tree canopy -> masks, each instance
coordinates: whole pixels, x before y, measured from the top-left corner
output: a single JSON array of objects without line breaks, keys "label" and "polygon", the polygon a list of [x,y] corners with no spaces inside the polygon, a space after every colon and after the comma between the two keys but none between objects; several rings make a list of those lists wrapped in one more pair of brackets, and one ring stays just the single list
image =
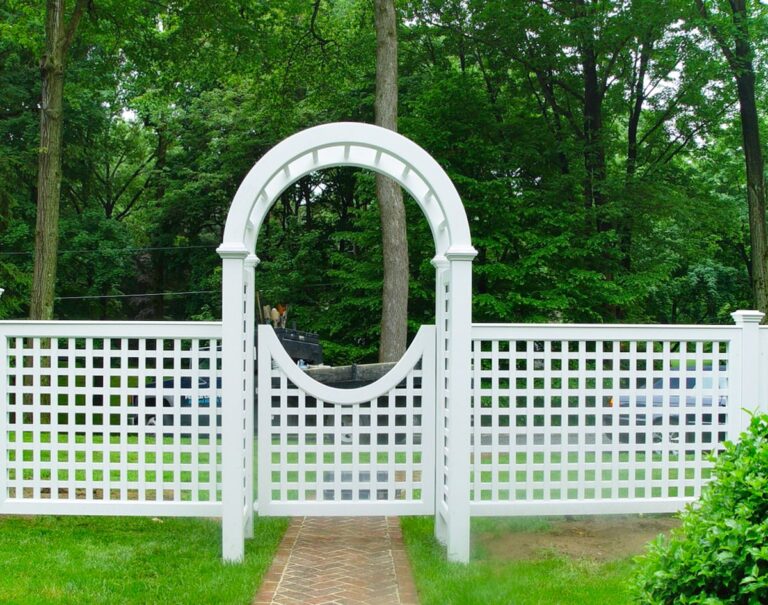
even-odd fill
[{"label": "tree canopy", "polygon": [[[400,0],[397,4],[399,89],[398,130],[429,151],[451,176],[465,204],[478,256],[474,268],[474,320],[513,321],[728,323],[732,311],[753,306],[750,224],[737,79],[713,31],[729,43],[741,35],[725,0],[468,0]],[[90,1],[69,48],[63,95],[62,175],[55,318],[210,319],[221,317],[219,245],[229,204],[240,181],[261,155],[287,135],[312,125],[343,120],[374,122],[376,38],[371,0],[242,0]],[[331,362],[375,360],[378,348],[382,274],[381,236],[374,174],[346,167],[308,175],[280,196],[259,237],[257,284],[262,304],[289,303],[289,323],[320,333]],[[0,318],[25,317],[29,311],[35,232],[40,96],[40,61],[45,49],[45,7],[30,0],[0,0],[0,288]],[[410,331],[434,318],[433,246],[429,230],[414,201],[405,199],[411,277],[408,306]],[[766,5],[747,1],[758,124],[765,132]]]}]

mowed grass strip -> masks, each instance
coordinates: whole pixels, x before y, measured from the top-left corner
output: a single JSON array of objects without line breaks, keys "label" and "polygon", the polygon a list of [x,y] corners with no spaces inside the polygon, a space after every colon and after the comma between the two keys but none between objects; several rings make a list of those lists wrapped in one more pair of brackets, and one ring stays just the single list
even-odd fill
[{"label": "mowed grass strip", "polygon": [[[598,605],[602,604],[619,605],[632,603],[627,586],[633,565],[630,557],[608,562],[599,562],[587,559],[573,559],[565,556],[545,554],[534,560],[503,560],[491,557],[480,549],[474,549],[471,562],[467,566],[446,561],[444,551],[434,538],[432,517],[402,517],[401,521],[404,539],[411,563],[414,577],[422,605]],[[532,527],[526,528],[517,520],[509,520],[500,531],[541,531],[547,527],[535,520]],[[484,525],[487,531],[487,520],[475,519],[472,525]]]},{"label": "mowed grass strip", "polygon": [[225,565],[221,559],[221,530],[219,521],[209,519],[104,517],[0,517],[0,604],[78,604],[93,603],[126,604],[138,603],[189,604],[247,604],[252,600],[288,523],[288,519],[255,517],[255,539],[246,541],[246,555],[243,565]]}]

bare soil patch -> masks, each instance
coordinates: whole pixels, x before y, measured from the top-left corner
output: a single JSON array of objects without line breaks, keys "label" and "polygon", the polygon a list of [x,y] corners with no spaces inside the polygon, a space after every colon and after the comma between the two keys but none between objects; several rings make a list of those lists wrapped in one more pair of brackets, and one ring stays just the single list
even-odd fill
[{"label": "bare soil patch", "polygon": [[477,532],[474,537],[476,544],[493,560],[531,560],[549,556],[560,556],[604,562],[639,555],[645,552],[645,545],[661,533],[668,533],[671,529],[680,525],[679,519],[671,516],[612,516],[553,520],[548,529],[532,532]]}]

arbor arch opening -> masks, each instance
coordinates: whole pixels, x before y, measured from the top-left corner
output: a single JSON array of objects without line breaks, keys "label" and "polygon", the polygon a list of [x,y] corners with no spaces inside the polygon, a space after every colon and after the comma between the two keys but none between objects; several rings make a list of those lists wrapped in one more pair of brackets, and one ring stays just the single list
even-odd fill
[{"label": "arbor arch opening", "polygon": [[[254,372],[254,267],[260,262],[255,253],[260,229],[270,208],[285,189],[305,175],[328,167],[351,166],[370,169],[395,179],[414,199],[427,219],[436,250],[432,262],[436,271],[436,327],[418,339],[423,350],[413,369],[419,372],[418,384],[429,383],[424,404],[431,408],[434,433],[429,456],[435,467],[419,469],[417,477],[435,476],[434,490],[413,489],[405,499],[400,496],[408,490],[375,486],[375,490],[334,488],[305,489],[303,499],[290,489],[259,490],[259,514],[269,514],[272,509],[294,514],[315,506],[325,514],[369,510],[378,502],[381,510],[397,510],[398,500],[405,500],[421,512],[435,513],[437,537],[446,543],[450,559],[467,560],[469,552],[469,491],[470,399],[471,262],[476,253],[471,243],[467,219],[457,191],[444,171],[426,151],[397,133],[371,125],[355,123],[337,123],[314,127],[287,138],[262,157],[246,176],[234,198],[227,219],[223,241],[218,251],[223,260],[222,302],[223,356],[223,555],[228,560],[242,560],[244,538],[252,534],[252,461]],[[395,388],[386,376],[372,385],[350,391],[308,383],[296,399],[303,402],[312,390],[325,406],[371,404],[385,396],[378,390]],[[259,441],[260,481],[274,456],[273,441],[288,443],[295,433],[280,433],[280,415],[262,413],[258,423],[271,435]],[[269,332],[260,328],[258,373],[260,378],[259,405],[274,407],[272,360],[260,343],[269,341]],[[284,367],[283,389],[306,381],[291,368]],[[342,447],[332,430],[316,431],[334,447]],[[389,444],[389,435],[397,442],[397,429],[379,431],[377,438]],[[392,372],[407,370],[403,364],[417,341]],[[336,469],[325,471],[335,481]],[[358,449],[366,444],[362,431]],[[343,482],[345,471],[337,470]],[[386,477],[396,477],[392,469]]]},{"label": "arbor arch opening", "polygon": [[[261,262],[256,269],[257,315],[261,324],[270,317],[269,309],[258,313],[260,307],[278,307],[285,315],[274,314],[278,336],[295,362],[309,365],[308,372],[321,381],[349,388],[383,375],[401,356],[380,364],[383,263],[380,210],[375,189],[375,172],[347,165],[311,172],[285,189],[264,219],[259,236],[257,253]],[[434,253],[430,229],[417,203],[406,192],[403,196],[406,218],[410,284],[407,303],[408,343],[412,342],[420,324],[434,324],[434,269],[429,262]]]}]

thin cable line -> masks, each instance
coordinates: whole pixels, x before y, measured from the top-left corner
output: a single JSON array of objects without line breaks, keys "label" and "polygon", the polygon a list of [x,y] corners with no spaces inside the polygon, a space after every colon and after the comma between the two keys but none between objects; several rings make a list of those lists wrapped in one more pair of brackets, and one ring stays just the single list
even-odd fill
[{"label": "thin cable line", "polygon": [[169,292],[135,294],[107,295],[97,295],[75,296],[54,297],[58,300],[75,300],[98,299],[124,298],[139,297],[164,296],[192,295],[195,294],[208,294],[220,292],[220,290],[202,290],[200,291],[191,291]]},{"label": "thin cable line", "polygon": [[[90,300],[101,299],[124,298],[140,297],[163,296],[175,296],[188,295],[205,294],[220,293],[220,290],[199,290],[197,291],[163,292],[155,293],[128,294],[114,295],[93,295],[73,296],[55,297],[56,300]],[[303,284],[302,288],[313,288],[322,287],[337,286],[340,284],[328,283],[320,283],[316,284]]]},{"label": "thin cable line", "polygon": [[[120,248],[85,250],[59,250],[57,254],[64,254],[68,253],[81,254],[120,252],[164,251],[169,250],[211,249],[215,250],[216,246],[210,245],[198,245],[194,246],[179,246],[157,247],[124,248]],[[0,251],[0,255],[9,256],[32,255],[35,251]]]}]

